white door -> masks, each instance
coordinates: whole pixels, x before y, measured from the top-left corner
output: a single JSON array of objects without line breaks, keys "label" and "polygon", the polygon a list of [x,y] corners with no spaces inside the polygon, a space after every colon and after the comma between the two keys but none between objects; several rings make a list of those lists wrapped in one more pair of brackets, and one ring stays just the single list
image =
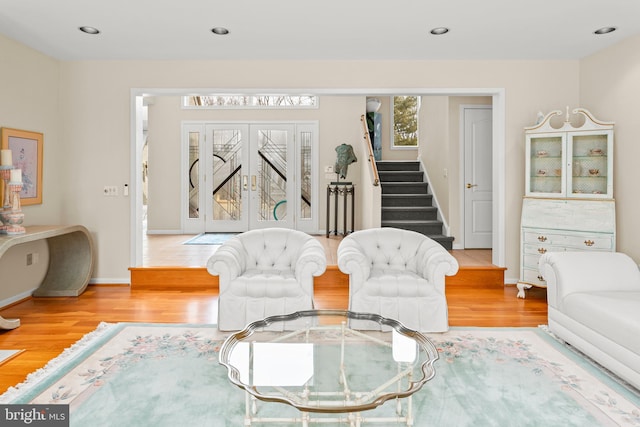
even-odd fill
[{"label": "white door", "polygon": [[251,229],[271,227],[283,227],[312,232],[317,230],[317,196],[312,189],[316,187],[317,178],[314,165],[317,157],[317,124],[284,124],[280,123],[232,124],[183,124],[183,140],[189,148],[185,167],[188,171],[188,181],[185,185],[188,200],[183,229],[187,233],[210,232],[241,232]]},{"label": "white door", "polygon": [[464,106],[463,110],[464,172],[464,248],[492,248],[492,242],[492,108],[487,106]]}]

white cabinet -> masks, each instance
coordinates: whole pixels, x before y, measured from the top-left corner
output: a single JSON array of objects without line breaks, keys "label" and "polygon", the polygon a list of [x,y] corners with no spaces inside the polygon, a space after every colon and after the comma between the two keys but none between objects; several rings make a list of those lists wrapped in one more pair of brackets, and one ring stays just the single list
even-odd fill
[{"label": "white cabinet", "polygon": [[518,297],[525,298],[525,290],[533,286],[546,287],[545,280],[538,271],[538,260],[542,254],[551,251],[616,251],[615,205],[612,185],[613,123],[596,120],[589,112],[583,109],[577,109],[572,112],[584,117],[584,123],[577,128],[570,124],[568,110],[564,125],[560,128],[551,128],[551,117],[562,114],[559,110],[548,114],[536,126],[525,128],[526,140],[526,196],[523,201],[521,223],[521,250],[520,279],[518,283]]},{"label": "white cabinet", "polygon": [[577,127],[572,125],[568,111],[563,126],[554,129],[551,125],[553,117],[563,114],[558,110],[549,113],[538,125],[525,128],[526,142],[526,196],[537,197],[588,198],[607,199],[613,198],[613,123],[598,121],[586,109],[576,109],[572,112],[584,122]]}]

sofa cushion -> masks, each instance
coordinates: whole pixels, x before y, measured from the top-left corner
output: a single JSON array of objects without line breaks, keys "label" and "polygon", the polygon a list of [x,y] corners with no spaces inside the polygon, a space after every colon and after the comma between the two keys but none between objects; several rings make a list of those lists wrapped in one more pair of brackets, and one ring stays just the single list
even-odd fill
[{"label": "sofa cushion", "polygon": [[640,312],[640,292],[624,291],[599,291],[601,292],[573,293],[565,297],[563,301],[564,311],[566,315],[634,352],[640,354]]}]

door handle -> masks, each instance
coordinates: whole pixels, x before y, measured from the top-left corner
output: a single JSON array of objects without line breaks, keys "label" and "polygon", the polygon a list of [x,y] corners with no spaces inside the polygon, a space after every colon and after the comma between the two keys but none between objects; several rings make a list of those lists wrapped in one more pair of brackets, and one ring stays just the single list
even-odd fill
[{"label": "door handle", "polygon": [[243,191],[247,191],[248,189],[248,177],[247,175],[243,175],[243,181],[242,188],[243,186]]},{"label": "door handle", "polygon": [[251,190],[254,191],[256,190],[256,175],[252,175],[251,178]]},{"label": "door handle", "polygon": [[475,184],[467,183],[466,186],[467,189],[469,189],[473,187],[477,187],[479,185]]}]

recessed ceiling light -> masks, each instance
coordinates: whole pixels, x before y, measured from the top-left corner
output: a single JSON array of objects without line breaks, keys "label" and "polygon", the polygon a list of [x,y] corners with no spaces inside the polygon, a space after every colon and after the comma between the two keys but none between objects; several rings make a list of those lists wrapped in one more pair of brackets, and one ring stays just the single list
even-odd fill
[{"label": "recessed ceiling light", "polygon": [[100,32],[99,30],[93,27],[89,26],[82,26],[78,28],[80,29],[79,30],[85,33],[95,35],[95,34],[99,34]]},{"label": "recessed ceiling light", "polygon": [[445,34],[449,32],[449,29],[445,27],[436,27],[431,30],[430,33],[434,35],[441,35]]},{"label": "recessed ceiling light", "polygon": [[616,27],[603,27],[597,30],[593,33],[599,35],[611,33],[617,29]]},{"label": "recessed ceiling light", "polygon": [[225,35],[229,34],[229,30],[223,27],[215,27],[211,30],[214,34],[221,35]]}]

